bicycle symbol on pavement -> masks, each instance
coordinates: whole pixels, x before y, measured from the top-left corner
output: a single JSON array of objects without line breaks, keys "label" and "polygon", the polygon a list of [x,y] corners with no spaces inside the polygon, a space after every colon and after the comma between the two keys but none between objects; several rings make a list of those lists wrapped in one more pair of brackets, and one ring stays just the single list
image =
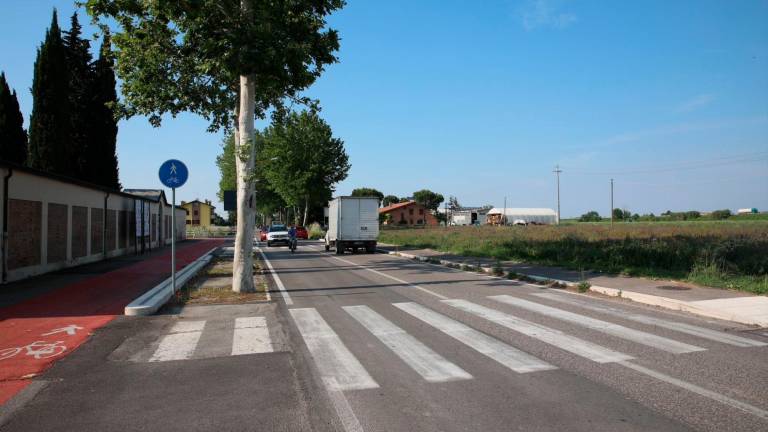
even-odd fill
[{"label": "bicycle symbol on pavement", "polygon": [[54,357],[59,355],[66,351],[66,345],[61,345],[63,341],[50,342],[42,341],[36,341],[22,347],[13,347],[2,349],[0,351],[0,361],[14,357],[26,349],[25,355],[31,356],[37,359],[42,359]]}]

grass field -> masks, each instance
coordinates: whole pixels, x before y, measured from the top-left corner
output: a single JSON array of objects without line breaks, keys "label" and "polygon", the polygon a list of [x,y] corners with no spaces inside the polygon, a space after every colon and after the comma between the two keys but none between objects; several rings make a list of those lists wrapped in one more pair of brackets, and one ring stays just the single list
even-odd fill
[{"label": "grass field", "polygon": [[613,227],[606,223],[586,223],[555,226],[501,227],[492,226],[383,230],[379,241],[407,247],[429,248],[457,254],[561,266],[574,269],[595,270],[639,276],[679,279],[714,287],[737,289],[762,294],[768,294],[768,221],[756,221],[615,223]]}]

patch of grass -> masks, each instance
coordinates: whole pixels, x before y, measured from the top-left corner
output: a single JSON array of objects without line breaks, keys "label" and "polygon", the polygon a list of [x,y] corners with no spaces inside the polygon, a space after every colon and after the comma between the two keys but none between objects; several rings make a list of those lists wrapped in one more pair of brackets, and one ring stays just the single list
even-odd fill
[{"label": "patch of grass", "polygon": [[577,288],[580,293],[584,293],[588,291],[591,287],[591,285],[589,282],[583,281],[577,285]]},{"label": "patch of grass", "polygon": [[[768,220],[730,221],[619,223],[614,225],[585,223],[556,226],[500,227],[492,226],[386,230],[381,231],[380,241],[401,247],[428,248],[463,256],[489,258],[559,266],[572,269],[588,269],[628,275],[688,280],[709,286],[738,289],[758,293],[766,293],[766,278],[768,274]],[[719,272],[704,272],[694,267],[716,262]]]},{"label": "patch of grass", "polygon": [[195,304],[235,304],[266,300],[267,285],[265,277],[261,273],[261,266],[258,260],[254,258],[254,276],[255,292],[243,293],[233,292],[231,283],[233,262],[230,258],[219,257],[213,260],[191,280],[178,290],[171,302],[176,305]]}]

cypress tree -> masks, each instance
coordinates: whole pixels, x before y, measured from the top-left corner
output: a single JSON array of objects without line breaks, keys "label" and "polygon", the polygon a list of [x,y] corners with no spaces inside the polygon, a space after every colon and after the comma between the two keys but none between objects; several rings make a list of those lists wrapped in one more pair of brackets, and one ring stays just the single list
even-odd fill
[{"label": "cypress tree", "polygon": [[0,159],[19,164],[24,164],[26,160],[27,144],[27,136],[26,132],[23,128],[23,117],[20,110],[16,92],[11,90],[6,80],[4,73],[0,73]]},{"label": "cypress tree", "polygon": [[45,39],[38,50],[34,68],[34,75],[32,88],[33,104],[29,133],[29,166],[45,171],[74,177],[77,173],[70,161],[69,142],[71,135],[71,125],[69,95],[69,75],[65,49],[58,24],[56,11],[54,8],[51,25],[46,34]]},{"label": "cypress tree", "polygon": [[117,102],[116,85],[113,56],[110,47],[110,35],[106,33],[101,47],[99,56],[94,65],[94,81],[91,87],[92,91],[91,106],[91,135],[85,158],[85,171],[91,174],[93,182],[108,187],[120,189],[116,142],[118,130],[117,122],[115,118],[114,107]]},{"label": "cypress tree", "polygon": [[90,174],[84,170],[84,161],[86,150],[90,143],[90,106],[92,97],[94,77],[89,41],[81,37],[82,31],[76,11],[71,18],[71,26],[69,31],[64,31],[63,43],[65,48],[69,75],[69,94],[71,133],[68,148],[69,153],[68,157],[75,177],[88,181],[94,181]]}]

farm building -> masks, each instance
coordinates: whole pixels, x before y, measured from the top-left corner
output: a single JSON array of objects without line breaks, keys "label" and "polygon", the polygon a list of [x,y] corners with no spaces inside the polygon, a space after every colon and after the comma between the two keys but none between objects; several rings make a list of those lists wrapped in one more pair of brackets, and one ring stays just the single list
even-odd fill
[{"label": "farm building", "polygon": [[[557,214],[554,210],[546,208],[492,208],[487,215],[487,223],[493,225],[500,225],[503,223],[507,225],[518,224],[557,224]],[[502,213],[506,216],[506,220],[502,222]]]},{"label": "farm building", "polygon": [[450,225],[455,226],[476,225],[474,224],[482,225],[486,224],[486,219],[488,212],[492,209],[485,207],[479,208],[463,208],[449,211]]}]

